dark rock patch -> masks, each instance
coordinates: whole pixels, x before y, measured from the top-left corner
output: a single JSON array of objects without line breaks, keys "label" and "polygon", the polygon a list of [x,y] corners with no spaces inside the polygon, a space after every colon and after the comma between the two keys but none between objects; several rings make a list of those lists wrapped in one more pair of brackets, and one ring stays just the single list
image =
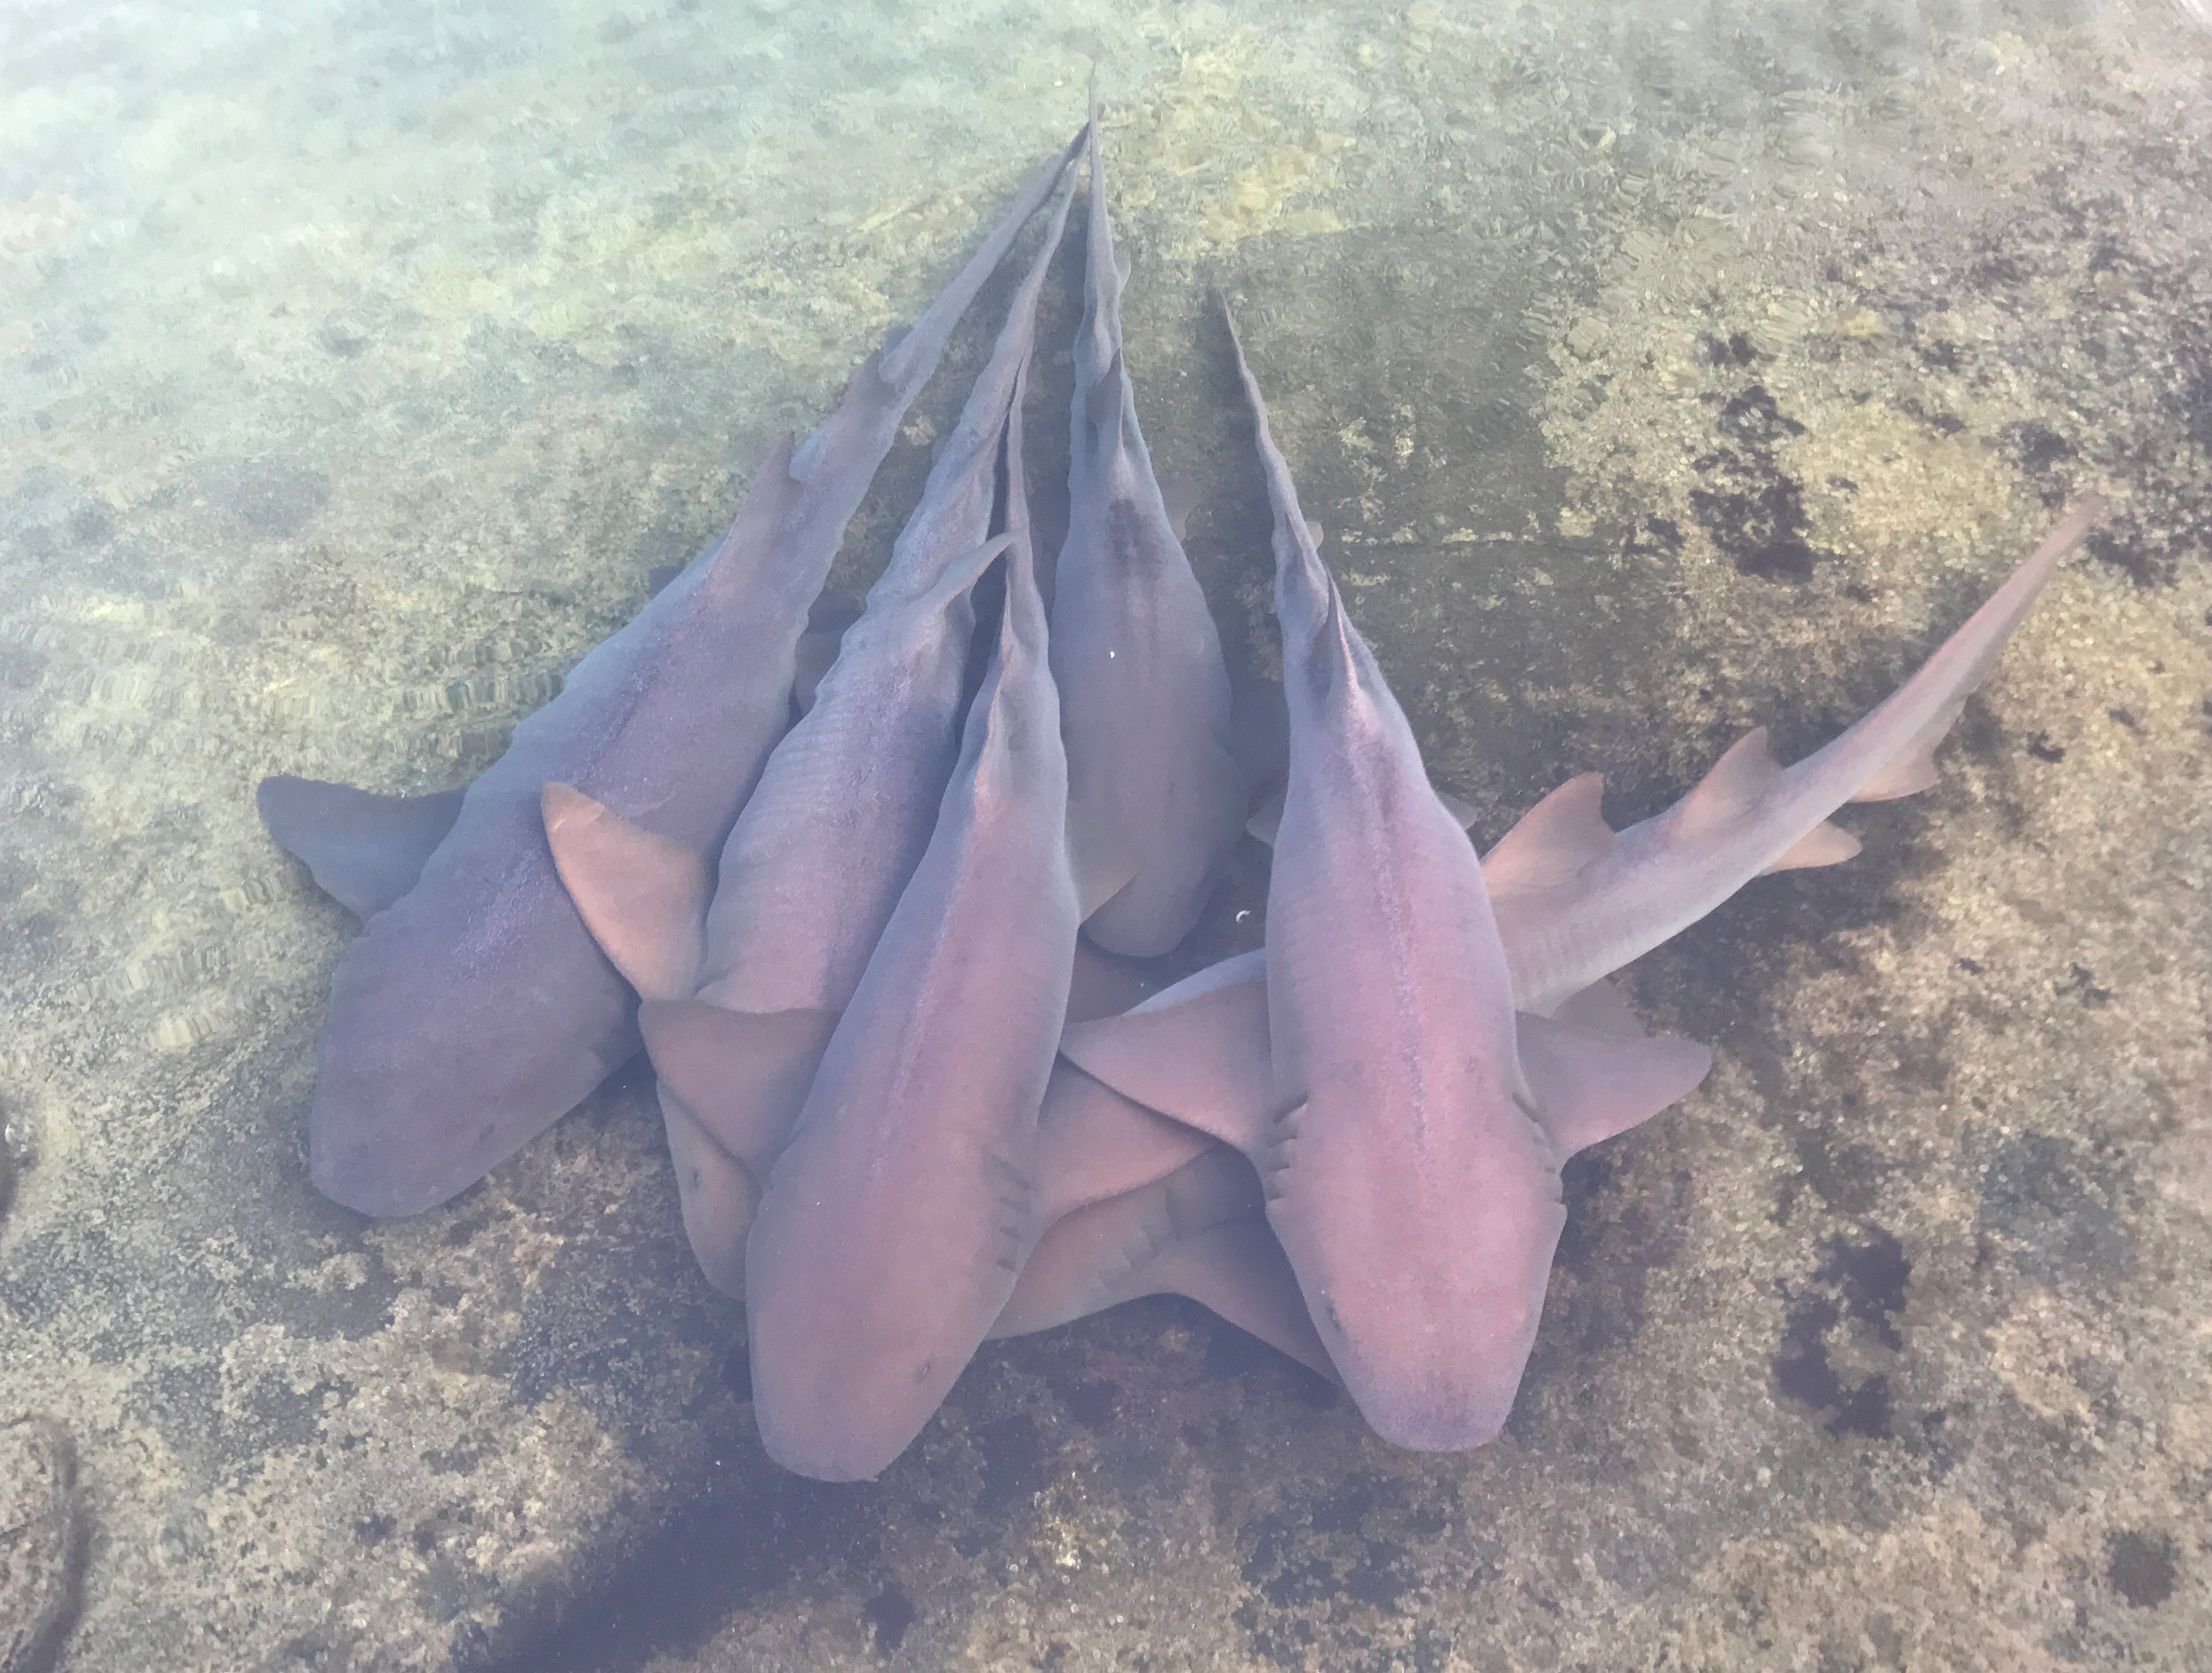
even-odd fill
[{"label": "dark rock patch", "polygon": [[1762,386],[1754,383],[1730,399],[1723,408],[1718,422],[1720,429],[1741,444],[1765,447],[1784,438],[1804,435],[1804,426],[1782,412],[1771,394]]},{"label": "dark rock patch", "polygon": [[2179,402],[2185,430],[2192,444],[2212,453],[2212,373],[2198,371],[2187,380],[2180,393]]},{"label": "dark rock patch", "polygon": [[2041,423],[2028,422],[2008,426],[1999,433],[1999,443],[2024,470],[2039,479],[2076,455],[2076,448],[2068,439]]},{"label": "dark rock patch", "polygon": [[1320,1526],[1299,1527],[1285,1517],[1263,1517],[1256,1530],[1252,1554],[1243,1567],[1243,1576],[1276,1610],[1296,1610],[1349,1598],[1389,1611],[1417,1584],[1407,1548],[1389,1540],[1368,1540],[1348,1530],[1338,1530],[1349,1536],[1332,1539]]},{"label": "dark rock patch", "polygon": [[1050,1454],[1044,1438],[1034,1420],[1023,1413],[993,1421],[979,1432],[978,1439],[983,1457],[981,1489],[975,1505],[978,1514],[990,1514],[1029,1499],[1046,1486]]},{"label": "dark rock patch", "polygon": [[2112,991],[2097,984],[2092,971],[2086,966],[2075,962],[2070,965],[2068,977],[2054,985],[2057,992],[2075,997],[2087,1008],[2098,1008],[2110,1003],[2114,996]]},{"label": "dark rock patch", "polygon": [[331,496],[331,479],[322,471],[273,458],[210,460],[198,471],[196,485],[199,500],[255,535],[270,538],[287,538],[298,533],[320,511]]},{"label": "dark rock patch", "polygon": [[909,1597],[894,1584],[871,1597],[862,1607],[863,1622],[869,1627],[875,1647],[879,1653],[887,1656],[897,1652],[917,1616],[916,1607]]},{"label": "dark rock patch", "polygon": [[707,1500],[678,1512],[580,1597],[545,1598],[535,1624],[497,1654],[455,1655],[456,1673],[632,1673],[656,1655],[695,1651],[726,1620],[802,1574],[818,1577],[870,1559],[876,1551],[882,1500],[879,1489],[816,1483],[775,1469],[757,1450],[732,1446],[747,1454]]},{"label": "dark rock patch", "polygon": [[2153,1609],[2165,1603],[2173,1593],[2178,1581],[2178,1554],[2174,1541],[2166,1535],[2123,1530],[2106,1536],[2106,1579],[2130,1606]]},{"label": "dark rock patch", "polygon": [[1716,366],[1749,366],[1759,357],[1754,345],[1745,333],[1739,332],[1731,334],[1725,339],[1708,333],[1702,340],[1708,360]]},{"label": "dark rock patch", "polygon": [[1771,1364],[1777,1390],[1788,1397],[1830,1414],[1826,1427],[1832,1435],[1856,1434],[1873,1439],[1887,1438],[1890,1432],[1890,1397],[1887,1378],[1876,1373],[1855,1384],[1846,1384],[1830,1363],[1826,1339],[1841,1316],[1835,1302],[1818,1295],[1793,1302],[1787,1316],[1783,1348]]},{"label": "dark rock patch", "polygon": [[1730,398],[1717,417],[1717,428],[1731,443],[1698,459],[1693,465],[1706,484],[1690,490],[1692,513],[1714,544],[1742,574],[1776,582],[1800,582],[1809,579],[1817,554],[1808,543],[1809,525],[1801,484],[1782,469],[1772,451],[1778,441],[1803,434],[1803,426],[1784,413],[1765,387],[1753,383]]},{"label": "dark rock patch", "polygon": [[1900,1352],[1905,1345],[1894,1322],[1904,1309],[1911,1263],[1897,1238],[1876,1226],[1863,1239],[1831,1238],[1810,1285],[1802,1293],[1784,1292],[1787,1305],[1783,1342],[1771,1366],[1776,1386],[1781,1395],[1828,1414],[1826,1426],[1832,1435],[1888,1439],[1893,1430],[1892,1394],[1887,1375],[1875,1372],[1855,1383],[1847,1382],[1831,1360],[1837,1330],[1853,1321],[1889,1352]]},{"label": "dark rock patch", "polygon": [[1842,1238],[1832,1240],[1815,1281],[1840,1290],[1848,1312],[1872,1328],[1887,1348],[1901,1350],[1903,1344],[1893,1321],[1905,1309],[1911,1263],[1898,1238],[1877,1226],[1861,1243]]},{"label": "dark rock patch", "polygon": [[2107,1165],[2069,1140],[2032,1132],[2007,1135],[1976,1127],[1965,1136],[1962,1160],[1979,1194],[1977,1226],[1996,1235],[2008,1246],[2014,1266],[2026,1276],[2043,1284],[2103,1288],[2122,1278],[2133,1255],[2134,1238],[2123,1217],[2123,1182]]},{"label": "dark rock patch", "polygon": [[365,1547],[374,1549],[388,1541],[397,1530],[396,1520],[389,1515],[378,1513],[357,1520],[355,1525],[355,1534],[358,1542]]},{"label": "dark rock patch", "polygon": [[1120,1391],[1119,1384],[1110,1379],[1095,1378],[1055,1390],[1071,1415],[1087,1430],[1103,1433],[1113,1428]]}]

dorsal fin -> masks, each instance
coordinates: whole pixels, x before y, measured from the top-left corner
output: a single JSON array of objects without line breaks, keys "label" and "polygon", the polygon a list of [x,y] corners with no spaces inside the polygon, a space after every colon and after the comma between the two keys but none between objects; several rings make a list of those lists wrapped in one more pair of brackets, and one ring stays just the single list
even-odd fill
[{"label": "dorsal fin", "polygon": [[1493,899],[1538,892],[1563,885],[1611,849],[1616,836],[1601,818],[1602,775],[1581,774],[1557,788],[1530,809],[1482,859],[1484,883]]},{"label": "dorsal fin", "polygon": [[778,533],[805,496],[805,482],[794,458],[793,439],[787,432],[769,448],[757,465],[744,502],[722,537],[692,563],[707,565],[699,582],[699,598],[717,601],[718,607],[750,608],[758,582],[761,563],[775,546]]},{"label": "dorsal fin", "polygon": [[1782,771],[1768,750],[1766,729],[1760,726],[1738,739],[1666,817],[1675,832],[1684,838],[1701,837],[1728,827],[1748,813]]},{"label": "dorsal fin", "polygon": [[648,1001],[690,998],[703,948],[703,924],[713,882],[707,856],[685,844],[634,825],[572,786],[555,782],[544,786],[541,800],[547,838],[560,876],[591,934],[624,978]]}]

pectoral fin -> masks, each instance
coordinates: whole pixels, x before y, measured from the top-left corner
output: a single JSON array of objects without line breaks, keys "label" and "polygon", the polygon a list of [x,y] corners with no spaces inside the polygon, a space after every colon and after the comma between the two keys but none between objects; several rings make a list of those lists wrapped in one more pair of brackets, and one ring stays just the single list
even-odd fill
[{"label": "pectoral fin", "polygon": [[1248,834],[1258,841],[1272,848],[1275,843],[1285,803],[1285,792],[1279,789],[1259,806],[1248,818],[1245,828]]},{"label": "pectoral fin", "polygon": [[546,832],[558,873],[587,928],[626,981],[647,1000],[689,999],[702,957],[704,917],[713,884],[708,857],[695,849],[632,824],[570,785],[550,782],[540,795]]},{"label": "pectoral fin", "polygon": [[1152,985],[1130,962],[1079,942],[1076,951],[1066,1019],[1070,1025],[1125,1013],[1146,997]]},{"label": "pectoral fin", "polygon": [[1067,838],[1071,867],[1077,889],[1080,917],[1086,921],[1134,879],[1141,864],[1142,849],[1129,840],[1117,818],[1093,817],[1070,820]]},{"label": "pectoral fin", "polygon": [[1635,1126],[1685,1096],[1701,1082],[1711,1067],[1711,1054],[1705,1045],[1674,1037],[1628,1038],[1523,1013],[1516,1019],[1520,1061],[1536,1103],[1535,1116],[1565,1155],[1572,1154]]},{"label": "pectoral fin", "polygon": [[308,866],[318,886],[365,921],[412,889],[429,856],[443,840],[458,817],[465,787],[413,797],[379,795],[346,785],[277,775],[263,780],[255,793],[258,812],[277,844]]},{"label": "pectoral fin", "polygon": [[1131,1099],[1249,1153],[1264,1145],[1273,1098],[1265,981],[1255,979],[1215,985],[1171,1004],[1153,1001],[1122,1015],[1075,1025],[1062,1036],[1061,1055],[1084,1071]]},{"label": "pectoral fin", "polygon": [[991,1335],[1003,1336],[1043,1329],[1141,1296],[1166,1293],[1187,1296],[1334,1382],[1337,1377],[1310,1321],[1295,1274],[1266,1222],[1258,1181],[1249,1163],[1224,1147],[1211,1144],[1166,1177],[1076,1210],[1056,1222],[1038,1243]]},{"label": "pectoral fin", "polygon": [[837,1013],[819,1010],[794,1010],[768,1013],[735,1012],[701,1001],[647,1001],[641,1007],[640,1023],[655,1071],[723,1148],[762,1175],[785,1144],[837,1021]]},{"label": "pectoral fin", "polygon": [[1152,1282],[1156,1293],[1183,1294],[1337,1385],[1341,1381],[1315,1328],[1292,1267],[1263,1216],[1250,1215],[1224,1223],[1170,1247],[1154,1265]]},{"label": "pectoral fin", "polygon": [[743,1299],[745,1244],[762,1190],[754,1171],[721,1147],[684,1103],[664,1084],[661,1102],[687,1238],[708,1283],[725,1294]]},{"label": "pectoral fin", "polygon": [[1191,1160],[1213,1141],[1200,1132],[1148,1109],[1110,1088],[1062,1057],[1055,1064],[1037,1123],[1037,1225],[1047,1227],[1077,1209],[1157,1183]]}]

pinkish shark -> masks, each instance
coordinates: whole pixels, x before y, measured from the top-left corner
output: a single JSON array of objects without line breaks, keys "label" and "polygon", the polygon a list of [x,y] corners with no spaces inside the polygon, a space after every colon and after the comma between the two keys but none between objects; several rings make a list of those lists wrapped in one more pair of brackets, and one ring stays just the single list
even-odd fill
[{"label": "pinkish shark", "polygon": [[751,1227],[744,1269],[757,1418],[769,1455],[792,1470],[829,1481],[871,1478],[895,1459],[926,1423],[1006,1304],[1035,1236],[1038,1118],[1066,1010],[1080,911],[1067,843],[1067,770],[1024,499],[1018,386],[1006,427],[1007,581],[996,650],[968,718],[961,756],[924,852],[837,1023],[787,1143],[775,1159]]},{"label": "pinkish shark", "polygon": [[1578,992],[1704,917],[1755,875],[1838,863],[1858,853],[1858,841],[1827,820],[1842,805],[1903,798],[1936,782],[1934,752],[2063,561],[2081,543],[2104,508],[2094,496],[2066,512],[2023,563],[1905,685],[1829,744],[1785,770],[1772,760],[1762,727],[1741,738],[1689,793],[1663,812],[1614,833],[1601,818],[1602,776],[1592,773],[1570,780],[1535,805],[1483,859],[1483,873],[1509,952],[1516,1002],[1522,1010],[1548,1015]]},{"label": "pinkish shark", "polygon": [[[1848,859],[1856,845],[1826,818],[1844,803],[1910,794],[1933,781],[1932,751],[2097,508],[2070,513],[1998,592],[1897,694],[1826,749],[1787,770],[1774,766],[1754,733],[1671,811],[1614,837],[1597,818],[1594,777],[1555,792],[1480,865],[1420,772],[1417,750],[1321,563],[1239,349],[1276,516],[1276,556],[1293,738],[1264,955],[1232,962],[1116,1017],[1070,1028],[1062,1051],[1107,1092],[1196,1127],[1247,1154],[1266,1181],[1268,1217],[1330,1359],[1379,1433],[1405,1445],[1449,1450],[1482,1444],[1503,1422],[1529,1350],[1559,1224],[1558,1167],[1565,1156],[1656,1113],[1701,1080],[1709,1056],[1688,1041],[1647,1039],[1602,978],[1767,871]],[[1249,1253],[1216,1261],[1208,1248],[1243,1219],[1221,1186],[1179,1230],[1154,1181],[1132,1186],[1127,1202],[1089,1206],[1045,1237],[1035,1295],[1018,1294],[1008,1330],[1146,1290],[1148,1270],[1187,1295],[1220,1287],[1285,1350],[1309,1360]]]},{"label": "pinkish shark", "polygon": [[1234,751],[1231,690],[1215,625],[1179,538],[1187,500],[1170,509],[1141,431],[1123,353],[1120,311],[1122,276],[1113,243],[1095,104],[1091,119],[1085,313],[1075,338],[1068,533],[1057,559],[1051,617],[1053,674],[1061,693],[1070,776],[1071,837],[1087,909],[1086,936],[1108,952],[1146,957],[1170,952],[1194,926],[1243,825],[1251,784]]},{"label": "pinkish shark", "polygon": [[545,830],[562,875],[592,934],[643,998],[642,1031],[657,1073],[690,1240],[710,1281],[731,1294],[743,1294],[744,1250],[763,1179],[787,1140],[827,1044],[928,843],[958,755],[975,580],[1014,537],[991,538],[1006,431],[1032,349],[1037,301],[1066,215],[1072,182],[1063,187],[997,340],[866,602],[808,709],[775,751],[713,867],[701,851],[664,842],[563,784],[545,788]]},{"label": "pinkish shark", "polygon": [[418,1213],[464,1189],[571,1108],[638,1047],[635,994],[591,937],[556,873],[539,808],[543,786],[562,781],[665,842],[702,853],[719,846],[790,719],[800,640],[846,526],[957,319],[1075,155],[1083,135],[1027,185],[975,254],[908,332],[897,334],[854,374],[838,406],[801,447],[772,449],[737,520],[632,621],[581,660],[556,698],[515,727],[507,751],[464,790],[418,799],[368,798],[350,788],[283,776],[264,782],[258,799],[272,832],[366,922],[335,973],[309,1123],[310,1173],[337,1202],[380,1216]]}]

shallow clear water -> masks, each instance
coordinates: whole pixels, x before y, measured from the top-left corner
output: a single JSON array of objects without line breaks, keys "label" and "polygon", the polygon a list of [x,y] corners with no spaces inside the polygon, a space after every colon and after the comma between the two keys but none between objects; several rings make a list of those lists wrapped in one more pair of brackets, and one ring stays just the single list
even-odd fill
[{"label": "shallow clear water", "polygon": [[[0,36],[0,1667],[137,1668],[1029,1669],[2203,1666],[2212,1627],[2203,1487],[2212,1463],[2212,34],[2185,9],[2124,7],[1119,6],[15,7]],[[1577,1162],[1543,1335],[1506,1437],[1465,1457],[1395,1452],[1320,1384],[1191,1305],[1154,1300],[983,1353],[918,1445],[876,1485],[830,1489],[780,1475],[753,1439],[738,1313],[696,1276],[647,1081],[632,1071],[461,1200],[416,1220],[371,1225],[314,1195],[300,1141],[325,986],[353,922],[266,840],[251,788],[274,770],[413,792],[458,782],[734,511],[750,463],[780,429],[811,428],[855,361],[940,284],[1024,173],[1073,131],[1095,65],[1131,283],[1128,356],[1154,456],[1208,486],[1189,543],[1234,658],[1270,661],[1264,506],[1208,291],[1232,297],[1309,510],[1441,782],[1474,805],[1486,841],[1569,774],[1602,770],[1616,825],[1664,806],[1752,724],[1794,757],[1882,697],[2078,493],[2114,502],[1948,744],[1937,790],[1848,816],[1866,851],[1849,866],[1765,880],[1631,972],[1646,1019],[1715,1044],[1715,1074],[1685,1104]],[[924,398],[840,559],[848,584],[878,562],[986,342],[971,329]]]}]

